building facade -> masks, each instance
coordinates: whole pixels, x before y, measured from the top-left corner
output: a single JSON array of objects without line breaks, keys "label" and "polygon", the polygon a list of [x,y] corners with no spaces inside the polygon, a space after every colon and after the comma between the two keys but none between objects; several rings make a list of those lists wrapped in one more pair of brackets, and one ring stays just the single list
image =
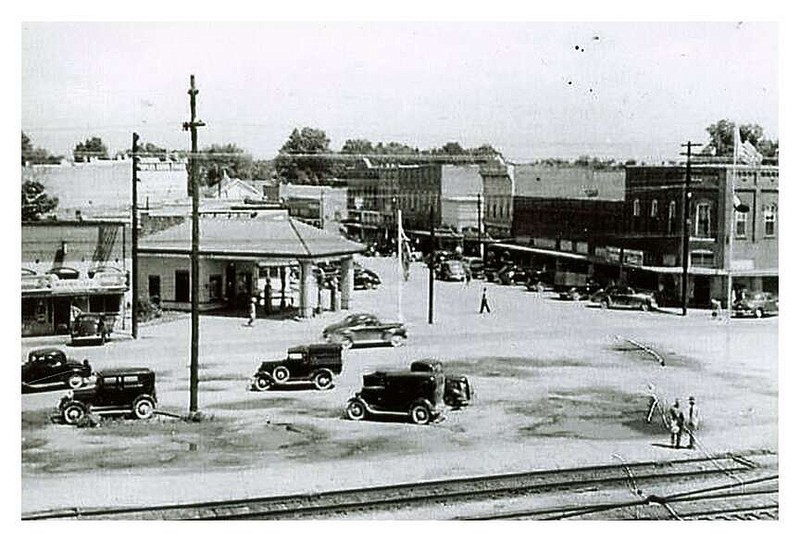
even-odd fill
[{"label": "building facade", "polygon": [[21,263],[22,336],[68,334],[73,317],[81,312],[102,313],[119,328],[123,326],[129,301],[125,296],[128,290],[130,261],[130,226],[124,222],[98,221],[22,223]]},{"label": "building facade", "polygon": [[[689,249],[689,276],[688,289],[689,305],[707,307],[713,299],[720,300],[724,307],[727,303],[728,279],[732,280],[732,287],[736,292],[742,290],[778,292],[778,222],[779,172],[777,166],[750,166],[727,164],[698,164],[692,166],[689,187],[688,208],[685,217],[683,211],[683,192],[686,179],[686,166],[628,167],[626,173],[625,230],[621,244],[626,251],[640,254],[642,264],[631,267],[631,281],[665,292],[665,296],[674,298],[681,290],[683,230],[684,219],[688,225]],[[737,200],[742,204],[737,211],[735,207]]]}]

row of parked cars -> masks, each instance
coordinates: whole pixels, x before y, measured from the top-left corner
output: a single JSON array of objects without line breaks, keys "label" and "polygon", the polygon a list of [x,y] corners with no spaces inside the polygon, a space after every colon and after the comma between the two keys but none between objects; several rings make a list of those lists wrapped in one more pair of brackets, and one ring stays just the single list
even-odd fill
[{"label": "row of parked cars", "polygon": [[[105,416],[110,415],[149,419],[156,413],[157,401],[154,372],[147,368],[122,368],[94,371],[88,361],[79,362],[68,358],[63,350],[56,348],[42,348],[31,351],[22,368],[22,392],[63,388],[71,390],[59,400],[52,420],[73,425],[78,424],[90,414]],[[414,424],[427,424],[440,418],[446,406],[456,409],[469,405],[474,395],[466,376],[447,373],[440,361],[427,359],[412,362],[408,370],[371,372],[363,375],[363,386],[348,402],[345,409],[346,418],[360,420],[370,417],[404,417]],[[249,383],[252,391],[266,391],[279,388],[288,389],[309,386],[324,391],[333,388],[335,378],[341,374],[343,366],[343,352],[354,346],[385,344],[397,347],[405,342],[407,331],[401,323],[382,322],[372,314],[351,314],[342,321],[326,328],[322,335],[326,342],[289,348],[285,357],[261,362]]]}]

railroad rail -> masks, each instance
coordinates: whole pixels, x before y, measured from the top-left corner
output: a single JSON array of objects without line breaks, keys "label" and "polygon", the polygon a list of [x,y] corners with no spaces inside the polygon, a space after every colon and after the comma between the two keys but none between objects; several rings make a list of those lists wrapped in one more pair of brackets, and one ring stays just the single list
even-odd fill
[{"label": "railroad rail", "polygon": [[[669,505],[687,504],[689,497],[702,498],[704,491],[717,494],[723,491],[742,494],[765,480],[753,476],[773,467],[777,461],[776,453],[768,451],[754,451],[737,454],[724,454],[701,458],[605,465],[555,470],[543,470],[342,490],[234,500],[118,508],[77,508],[53,510],[23,514],[22,520],[71,519],[149,519],[153,520],[302,519],[336,518],[427,507],[456,505],[506,498],[516,498],[544,494],[630,489],[632,483],[667,486],[674,482],[686,483],[717,482],[711,488],[672,496]],[[530,511],[524,515],[466,516],[457,518],[499,519],[522,518],[579,518],[583,515],[617,510],[611,508],[595,510],[562,508],[548,509],[549,513]],[[642,494],[635,505],[650,504]],[[710,516],[719,516],[725,510],[716,509]],[[739,513],[754,512],[742,508]],[[691,510],[686,510],[684,514],[689,517]]]}]

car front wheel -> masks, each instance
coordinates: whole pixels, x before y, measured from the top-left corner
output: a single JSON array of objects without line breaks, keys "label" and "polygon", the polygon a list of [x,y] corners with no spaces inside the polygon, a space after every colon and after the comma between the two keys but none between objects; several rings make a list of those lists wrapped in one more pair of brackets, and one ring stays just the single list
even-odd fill
[{"label": "car front wheel", "polygon": [[145,420],[150,418],[154,415],[155,405],[151,398],[143,397],[136,400],[133,405],[133,413],[136,418],[141,420]]},{"label": "car front wheel", "polygon": [[87,410],[85,406],[78,402],[72,402],[63,409],[62,415],[64,420],[67,424],[74,425],[86,416]]},{"label": "car front wheel", "polygon": [[642,302],[644,303],[641,303],[640,308],[642,311],[649,311],[651,308],[650,304],[646,302]]},{"label": "car front wheel", "polygon": [[760,319],[761,318],[762,318],[764,314],[762,309],[760,308],[756,308],[754,312],[755,317]]},{"label": "car front wheel", "polygon": [[81,387],[84,383],[84,377],[79,374],[73,374],[68,378],[67,382],[68,386],[72,389],[77,389]]},{"label": "car front wheel", "polygon": [[395,334],[390,337],[389,342],[393,347],[399,347],[405,344],[405,339],[402,335]]},{"label": "car front wheel", "polygon": [[602,299],[600,302],[600,307],[603,309],[608,309],[610,306],[608,299]]},{"label": "car front wheel", "polygon": [[269,389],[272,385],[272,379],[266,376],[258,376],[255,380],[254,385],[257,391],[265,391]]},{"label": "car front wheel", "polygon": [[362,401],[358,399],[351,399],[348,404],[346,410],[346,414],[349,420],[363,420],[366,415],[366,408]]},{"label": "car front wheel", "polygon": [[427,405],[423,404],[416,404],[411,407],[409,412],[410,418],[412,423],[419,425],[424,425],[430,423],[432,415]]}]

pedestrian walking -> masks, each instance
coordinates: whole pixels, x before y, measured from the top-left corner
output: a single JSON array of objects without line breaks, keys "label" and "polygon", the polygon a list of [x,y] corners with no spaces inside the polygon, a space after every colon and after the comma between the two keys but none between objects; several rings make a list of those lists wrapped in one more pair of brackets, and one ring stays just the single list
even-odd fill
[{"label": "pedestrian walking", "polygon": [[468,265],[465,265],[464,269],[465,273],[465,285],[467,285],[468,286],[471,282],[472,277],[471,272],[471,271]]},{"label": "pedestrian walking", "polygon": [[691,395],[689,398],[689,407],[688,416],[686,420],[686,427],[689,438],[689,443],[688,447],[691,449],[695,449],[696,438],[695,434],[699,426],[699,416],[695,398]]},{"label": "pedestrian walking", "polygon": [[680,406],[679,400],[677,398],[673,405],[669,408],[668,415],[669,426],[671,437],[671,445],[675,448],[680,448],[682,434],[684,427],[685,416]]},{"label": "pedestrian walking", "polygon": [[483,314],[485,310],[488,314],[492,311],[491,310],[488,303],[487,296],[487,289],[485,286],[482,291],[481,304],[480,309],[480,313]]},{"label": "pedestrian walking", "polygon": [[253,325],[256,318],[256,298],[251,296],[249,307],[249,319],[247,325],[251,327]]}]

